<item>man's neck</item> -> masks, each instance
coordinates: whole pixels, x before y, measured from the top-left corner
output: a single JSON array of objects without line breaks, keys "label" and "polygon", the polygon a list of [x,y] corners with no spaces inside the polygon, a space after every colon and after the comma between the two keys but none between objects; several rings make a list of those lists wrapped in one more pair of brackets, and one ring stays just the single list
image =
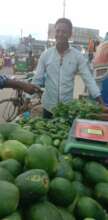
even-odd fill
[{"label": "man's neck", "polygon": [[67,49],[69,48],[69,45],[67,41],[65,44],[56,44],[56,47],[57,49],[60,54],[64,54]]}]

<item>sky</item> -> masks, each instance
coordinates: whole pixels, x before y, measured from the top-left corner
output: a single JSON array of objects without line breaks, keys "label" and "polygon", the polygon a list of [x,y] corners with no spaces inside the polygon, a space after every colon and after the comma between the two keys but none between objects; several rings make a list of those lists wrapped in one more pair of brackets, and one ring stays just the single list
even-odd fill
[{"label": "sky", "polygon": [[[1,0],[0,3],[0,35],[8,35],[17,36],[15,35],[21,36],[21,29],[22,31],[22,36],[27,36],[30,34],[36,38],[38,39],[45,40],[47,39],[48,25],[50,23],[55,23],[58,18],[63,17],[63,0]],[[106,32],[108,31],[108,0],[65,0],[66,2],[65,13],[65,17],[66,17],[72,20],[73,26],[98,29],[100,30],[100,36],[104,37]]]}]

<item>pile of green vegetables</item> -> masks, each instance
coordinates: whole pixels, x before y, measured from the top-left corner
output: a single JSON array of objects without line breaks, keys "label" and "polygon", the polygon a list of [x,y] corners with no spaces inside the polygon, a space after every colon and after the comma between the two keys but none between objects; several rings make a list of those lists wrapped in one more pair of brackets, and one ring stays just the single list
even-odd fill
[{"label": "pile of green vegetables", "polygon": [[49,120],[38,117],[28,119],[20,118],[18,123],[4,123],[0,124],[0,219],[3,220],[108,220],[108,165],[99,161],[94,161],[93,158],[79,157],[75,155],[65,154],[64,151],[70,128],[71,128],[74,117],[92,119],[96,113],[100,114],[102,109],[93,102],[84,100],[75,100],[67,104],[59,104],[56,109],[53,110],[54,118]]},{"label": "pile of green vegetables", "polygon": [[94,101],[87,99],[84,98],[80,100],[74,100],[66,104],[62,103],[59,103],[58,106],[53,109],[54,118],[55,117],[61,117],[66,119],[70,121],[74,121],[72,120],[77,117],[79,118],[88,119],[98,119],[97,114],[101,114],[102,112],[102,107],[99,105]]}]

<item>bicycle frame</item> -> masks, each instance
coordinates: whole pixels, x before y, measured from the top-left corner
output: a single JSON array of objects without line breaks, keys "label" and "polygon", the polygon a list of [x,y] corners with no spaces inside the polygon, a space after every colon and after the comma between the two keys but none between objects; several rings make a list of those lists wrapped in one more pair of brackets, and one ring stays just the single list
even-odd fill
[{"label": "bicycle frame", "polygon": [[[6,122],[10,122],[14,120],[17,116],[20,116],[23,112],[27,111],[31,111],[31,107],[32,109],[35,106],[40,105],[41,101],[39,100],[41,100],[41,96],[38,94],[34,94],[39,96],[37,96],[37,100],[34,104],[31,102],[32,98],[29,99],[25,97],[25,93],[24,92],[20,90],[16,90],[16,94],[15,97],[11,97],[6,99],[0,100],[0,104],[7,103],[7,104],[3,112],[2,116]],[[10,106],[9,108],[9,104],[11,104]],[[6,117],[7,114],[7,119]]]}]

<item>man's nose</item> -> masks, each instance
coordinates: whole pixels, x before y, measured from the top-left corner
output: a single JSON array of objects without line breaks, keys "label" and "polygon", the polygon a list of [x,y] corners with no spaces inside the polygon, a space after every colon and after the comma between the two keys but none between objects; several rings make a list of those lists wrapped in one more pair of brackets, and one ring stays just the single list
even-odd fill
[{"label": "man's nose", "polygon": [[59,38],[61,36],[63,36],[63,31],[61,29],[58,33]]}]

